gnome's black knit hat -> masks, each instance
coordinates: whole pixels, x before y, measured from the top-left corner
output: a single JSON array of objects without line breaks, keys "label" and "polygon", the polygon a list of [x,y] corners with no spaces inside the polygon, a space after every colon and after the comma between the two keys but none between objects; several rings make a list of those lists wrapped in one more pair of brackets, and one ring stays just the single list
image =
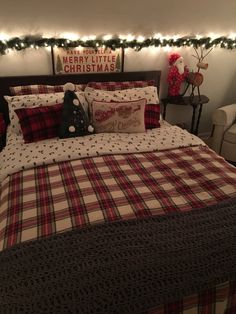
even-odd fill
[{"label": "gnome's black knit hat", "polygon": [[62,138],[74,137],[87,135],[93,133],[94,129],[89,123],[88,116],[78,98],[75,92],[75,86],[71,83],[67,83],[64,87],[65,92],[63,105],[62,118],[61,124],[59,130],[59,137]]}]

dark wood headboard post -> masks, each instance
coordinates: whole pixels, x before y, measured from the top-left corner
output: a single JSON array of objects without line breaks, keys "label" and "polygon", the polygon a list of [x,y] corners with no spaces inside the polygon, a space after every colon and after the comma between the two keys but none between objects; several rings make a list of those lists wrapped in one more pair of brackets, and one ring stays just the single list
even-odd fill
[{"label": "dark wood headboard post", "polygon": [[55,60],[54,55],[53,46],[51,46],[51,56],[52,68],[52,72],[54,76],[55,74]]}]

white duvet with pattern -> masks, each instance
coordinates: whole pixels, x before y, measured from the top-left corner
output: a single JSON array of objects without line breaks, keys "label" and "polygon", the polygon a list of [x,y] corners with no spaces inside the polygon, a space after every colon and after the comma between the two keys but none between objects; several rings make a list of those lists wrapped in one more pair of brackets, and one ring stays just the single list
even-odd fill
[{"label": "white duvet with pattern", "polygon": [[63,139],[58,138],[25,144],[22,135],[18,135],[14,133],[8,134],[8,138],[7,145],[0,155],[1,162],[0,171],[0,181],[11,174],[24,169],[28,169],[33,167],[51,163],[77,159],[88,157],[92,157],[100,155],[135,153],[153,151],[158,151],[175,148],[199,145],[205,145],[202,140],[186,131],[176,126],[172,126],[162,120],[161,127],[152,130],[148,130],[144,133],[104,133],[75,138]]}]

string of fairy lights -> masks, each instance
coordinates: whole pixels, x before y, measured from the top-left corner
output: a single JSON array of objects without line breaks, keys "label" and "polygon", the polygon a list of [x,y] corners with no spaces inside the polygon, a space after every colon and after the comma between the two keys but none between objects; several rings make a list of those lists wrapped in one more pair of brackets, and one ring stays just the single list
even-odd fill
[{"label": "string of fairy lights", "polygon": [[197,48],[202,47],[206,49],[209,49],[213,47],[218,47],[231,50],[236,48],[236,34],[232,36],[220,36],[216,37],[208,36],[160,36],[146,37],[140,36],[136,37],[131,35],[125,36],[115,36],[107,35],[102,37],[90,36],[76,39],[64,38],[57,38],[53,37],[47,38],[39,36],[32,36],[16,37],[5,39],[0,39],[0,54],[4,55],[11,50],[20,51],[29,48],[33,48],[38,49],[44,47],[57,47],[66,49],[80,47],[90,47],[96,49],[101,48],[99,47],[108,48],[114,50],[118,48],[130,48],[139,51],[144,48],[155,47],[159,47],[161,48],[166,47],[170,48],[175,47],[192,47]]}]

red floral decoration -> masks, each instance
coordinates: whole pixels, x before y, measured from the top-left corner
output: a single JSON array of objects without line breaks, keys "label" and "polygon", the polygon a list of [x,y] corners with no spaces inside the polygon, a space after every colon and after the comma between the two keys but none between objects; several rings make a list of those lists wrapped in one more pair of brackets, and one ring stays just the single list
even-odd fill
[{"label": "red floral decoration", "polygon": [[169,56],[169,65],[172,66],[177,60],[178,59],[182,56],[181,55],[177,53],[171,53]]}]

